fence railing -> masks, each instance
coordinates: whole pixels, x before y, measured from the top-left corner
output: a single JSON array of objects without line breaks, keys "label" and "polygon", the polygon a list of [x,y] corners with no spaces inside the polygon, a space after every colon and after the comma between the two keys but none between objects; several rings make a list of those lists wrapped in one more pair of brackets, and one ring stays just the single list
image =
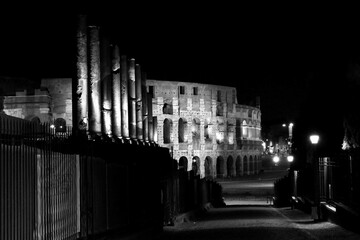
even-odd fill
[{"label": "fence railing", "polygon": [[223,206],[222,189],[221,185],[212,179],[200,178],[200,175],[195,174],[193,170],[188,172],[181,170],[175,170],[173,174],[165,179],[162,184],[162,201],[163,209],[162,211],[164,224],[172,224],[175,219],[180,214],[202,208],[207,204],[210,204],[215,207]]},{"label": "fence railing", "polygon": [[281,193],[286,192],[286,201],[288,201],[289,195],[302,198],[304,200],[308,203],[313,205],[319,202],[327,202],[340,203],[349,207],[360,214],[360,176],[359,172],[360,166],[360,150],[352,149],[354,150],[340,152],[327,157],[322,157],[318,158],[317,165],[309,164],[304,167],[304,168],[290,172],[289,176],[281,180],[284,183],[280,183],[275,184],[275,190]]},{"label": "fence railing", "polygon": [[0,114],[0,193],[1,197],[0,201],[1,215],[0,224],[1,228],[0,239],[69,239],[77,237],[79,212],[78,214],[76,204],[78,200],[79,178],[77,155],[68,153],[66,142],[71,133],[71,129],[67,129],[62,135],[56,134],[54,129],[48,124],[40,124]]},{"label": "fence railing", "polygon": [[203,179],[191,172],[187,172],[177,169],[176,161],[171,158],[168,149],[117,142],[110,139],[92,140],[82,136],[74,136],[70,128],[62,129],[61,132],[49,124],[40,124],[4,115],[0,115],[0,239],[32,239],[73,239],[93,237],[105,237],[115,234],[125,234],[131,232],[138,232],[148,228],[159,230],[166,224],[174,220],[177,215],[211,202],[215,207],[222,202],[221,186],[213,180]]}]

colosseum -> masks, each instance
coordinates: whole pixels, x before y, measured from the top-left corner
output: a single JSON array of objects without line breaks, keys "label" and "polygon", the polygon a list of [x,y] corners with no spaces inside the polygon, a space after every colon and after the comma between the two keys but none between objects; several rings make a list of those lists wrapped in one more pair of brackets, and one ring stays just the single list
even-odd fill
[{"label": "colosseum", "polygon": [[258,173],[261,167],[260,156],[262,152],[261,129],[261,113],[259,104],[255,107],[237,104],[236,88],[232,87],[195,83],[151,80],[147,79],[146,84],[149,95],[152,96],[153,115],[157,122],[157,135],[154,140],[161,146],[169,148],[173,158],[177,160],[180,168],[188,171],[193,170],[202,177],[231,177]]}]

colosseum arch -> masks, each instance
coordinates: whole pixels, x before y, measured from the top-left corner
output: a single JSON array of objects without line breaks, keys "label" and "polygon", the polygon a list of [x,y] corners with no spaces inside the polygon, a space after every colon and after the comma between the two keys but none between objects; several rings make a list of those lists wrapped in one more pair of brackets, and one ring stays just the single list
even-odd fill
[{"label": "colosseum arch", "polygon": [[259,169],[258,158],[255,154],[254,159],[254,173],[256,173],[254,174],[259,173]]},{"label": "colosseum arch", "polygon": [[173,108],[171,103],[164,103],[163,107],[162,111],[163,109],[163,114],[173,114]]},{"label": "colosseum arch", "polygon": [[253,157],[254,156],[250,155],[249,160],[249,172],[250,174],[254,173],[254,164]]},{"label": "colosseum arch", "polygon": [[216,177],[220,178],[225,176],[225,161],[222,156],[219,156],[216,161]]},{"label": "colosseum arch", "polygon": [[242,137],[246,139],[248,136],[248,125],[246,121],[244,119],[241,126],[242,132],[241,130],[242,134]]},{"label": "colosseum arch", "polygon": [[207,119],[205,119],[204,124],[204,135],[205,141],[211,141],[212,137],[212,133],[211,124]]},{"label": "colosseum arch", "polygon": [[234,176],[236,175],[235,170],[235,163],[232,156],[229,156],[227,159],[227,176],[230,177]]},{"label": "colosseum arch", "polygon": [[244,156],[243,159],[243,167],[244,175],[249,175],[249,164],[247,156]]},{"label": "colosseum arch", "polygon": [[25,117],[25,119],[31,121],[33,123],[41,124],[39,123],[41,123],[40,118],[34,115],[30,115],[30,116]]},{"label": "colosseum arch", "polygon": [[170,119],[166,118],[164,121],[163,128],[163,138],[164,144],[171,143],[172,124],[172,121]]},{"label": "colosseum arch", "polygon": [[200,148],[200,120],[198,118],[194,118],[192,122],[192,139],[193,149],[195,150],[199,150]]},{"label": "colosseum arch", "polygon": [[242,168],[243,170],[242,165],[241,158],[239,155],[236,159],[235,164],[236,172],[236,176],[241,176],[242,174]]},{"label": "colosseum arch", "polygon": [[213,162],[211,157],[207,156],[205,159],[204,165],[205,171],[205,178],[212,178],[213,176],[213,165],[212,161]]},{"label": "colosseum arch", "polygon": [[182,158],[181,156],[179,160],[179,164],[178,166],[180,171],[187,171],[188,167],[188,161],[186,157],[182,156]]},{"label": "colosseum arch", "polygon": [[187,128],[187,123],[186,119],[182,118],[179,119],[178,130],[178,139],[179,143],[182,143],[187,142],[186,136]]},{"label": "colosseum arch", "polygon": [[198,156],[194,156],[192,160],[192,171],[193,171],[195,175],[199,175],[200,173],[200,158]]}]

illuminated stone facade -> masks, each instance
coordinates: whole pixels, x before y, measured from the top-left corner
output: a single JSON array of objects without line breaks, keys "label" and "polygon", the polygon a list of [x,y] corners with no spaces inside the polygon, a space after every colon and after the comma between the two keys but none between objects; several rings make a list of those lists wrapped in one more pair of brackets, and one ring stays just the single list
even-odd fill
[{"label": "illuminated stone facade", "polygon": [[36,90],[33,92],[29,92],[26,90],[21,91],[17,91],[14,95],[10,96],[5,96],[3,104],[4,104],[3,109],[4,113],[11,116],[29,120],[31,121],[44,122],[48,122],[52,120],[51,111],[51,98],[47,90],[34,89]]},{"label": "illuminated stone facade", "polygon": [[33,121],[56,123],[58,120],[63,125],[72,126],[72,85],[71,87],[72,79],[70,78],[50,78],[48,79],[42,79],[40,89],[34,89],[30,91],[24,90],[17,91],[13,94],[8,95],[5,93],[3,104],[3,110],[5,114],[16,117]]},{"label": "illuminated stone facade", "polygon": [[160,146],[169,148],[174,159],[178,161],[180,168],[197,171],[203,177],[230,177],[238,175],[246,175],[258,173],[261,167],[260,159],[263,149],[260,138],[261,134],[261,112],[259,107],[240,105],[237,102],[236,88],[231,87],[185,82],[146,80],[148,92],[152,97],[153,115],[157,122],[157,137],[156,141]]}]

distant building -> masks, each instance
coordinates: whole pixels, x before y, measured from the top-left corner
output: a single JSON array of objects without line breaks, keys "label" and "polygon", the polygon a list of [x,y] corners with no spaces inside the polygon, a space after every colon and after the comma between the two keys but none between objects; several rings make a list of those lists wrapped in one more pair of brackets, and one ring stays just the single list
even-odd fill
[{"label": "distant building", "polygon": [[153,113],[157,120],[157,141],[159,145],[170,149],[174,159],[178,160],[179,166],[187,170],[195,169],[203,177],[229,177],[239,175],[245,175],[258,173],[261,167],[260,156],[263,151],[261,136],[261,112],[259,107],[240,105],[237,102],[236,88],[230,87],[205,84],[182,82],[146,80],[148,92],[152,97]]},{"label": "distant building", "polygon": [[26,87],[26,89],[20,89],[18,86],[24,86],[22,80],[15,88],[14,84],[9,85],[11,79],[6,79],[6,82],[2,82],[3,90],[3,110],[5,114],[16,117],[29,120],[31,121],[46,122],[60,126],[72,126],[72,105],[71,78],[53,78],[49,79],[42,79],[41,83],[39,88],[31,89],[35,84]]}]

